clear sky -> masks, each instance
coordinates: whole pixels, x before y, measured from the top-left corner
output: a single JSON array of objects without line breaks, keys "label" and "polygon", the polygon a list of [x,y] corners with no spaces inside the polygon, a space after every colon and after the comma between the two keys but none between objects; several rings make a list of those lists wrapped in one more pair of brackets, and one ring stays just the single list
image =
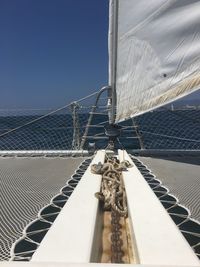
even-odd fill
[{"label": "clear sky", "polygon": [[107,84],[108,76],[108,53],[107,49],[108,17],[108,0],[0,0],[0,108],[52,108],[64,105],[75,99],[82,97],[95,91]]},{"label": "clear sky", "polygon": [[[107,47],[108,23],[108,0],[0,0],[0,109],[5,108],[56,108],[87,95],[97,90],[107,84],[108,76],[108,51]],[[189,97],[189,99],[199,99],[200,92],[198,92]]]}]

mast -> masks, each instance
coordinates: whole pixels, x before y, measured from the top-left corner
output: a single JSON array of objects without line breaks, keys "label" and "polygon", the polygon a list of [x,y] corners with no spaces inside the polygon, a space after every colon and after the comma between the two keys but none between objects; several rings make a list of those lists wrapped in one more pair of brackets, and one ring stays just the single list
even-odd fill
[{"label": "mast", "polygon": [[117,62],[117,53],[118,33],[118,9],[119,1],[117,0],[111,0],[109,10],[110,14],[109,15],[111,19],[109,21],[109,59],[110,57],[109,66],[109,84],[111,87],[111,96],[110,94],[111,102],[111,114],[109,120],[109,124],[114,124],[115,120],[116,102],[116,82]]}]

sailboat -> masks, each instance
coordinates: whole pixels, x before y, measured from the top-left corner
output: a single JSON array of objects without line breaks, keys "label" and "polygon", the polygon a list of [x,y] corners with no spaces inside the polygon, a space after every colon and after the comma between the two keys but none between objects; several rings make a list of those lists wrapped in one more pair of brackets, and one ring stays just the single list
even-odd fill
[{"label": "sailboat", "polygon": [[[144,159],[135,155],[130,155],[119,142],[119,137],[124,128],[121,123],[131,120],[198,90],[200,82],[199,70],[200,66],[199,57],[200,46],[199,35],[200,2],[188,0],[139,0],[110,0],[109,27],[109,84],[96,93],[96,101],[92,108],[80,142],[79,120],[77,114],[79,108],[78,101],[69,106],[73,115],[73,149],[69,151],[54,150],[48,151],[4,151],[4,156],[19,155],[26,157],[31,154],[37,157],[45,154],[52,157],[51,164],[55,162],[57,157],[69,155],[87,157],[81,160],[76,171],[61,189],[59,194],[53,197],[49,205],[40,210],[37,219],[26,226],[21,237],[12,245],[9,265],[22,265],[41,266],[45,265],[52,266],[88,265],[107,264],[130,264],[156,266],[199,266],[200,227],[198,220],[192,219],[190,213],[168,189],[159,180],[147,164],[153,165],[156,172],[156,164],[163,166],[162,158],[157,162],[148,158]],[[97,113],[98,105],[101,95],[107,93],[107,104],[106,109],[109,119],[109,124],[105,128],[105,137],[108,143],[105,149],[96,150],[95,144],[87,141],[93,117]],[[171,152],[151,151],[151,155],[158,158]],[[178,176],[172,169],[172,163],[168,162],[167,174]],[[142,149],[142,142],[140,133],[136,130]],[[34,118],[31,123],[37,122],[40,118]],[[30,125],[29,121],[24,123],[25,127]],[[150,155],[143,148],[141,152]],[[43,120],[50,115],[41,116]],[[199,207],[197,203],[190,207]],[[31,261],[23,264],[19,261]],[[178,156],[174,151],[173,157]],[[181,166],[176,162],[177,168]],[[199,183],[193,186],[198,187]]]}]

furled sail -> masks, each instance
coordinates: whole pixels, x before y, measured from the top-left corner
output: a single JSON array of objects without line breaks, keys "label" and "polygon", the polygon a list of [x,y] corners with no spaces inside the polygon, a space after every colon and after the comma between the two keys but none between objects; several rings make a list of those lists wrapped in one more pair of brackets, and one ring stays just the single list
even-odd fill
[{"label": "furled sail", "polygon": [[200,0],[110,0],[109,52],[109,79],[110,85],[116,89],[116,122],[122,121],[131,117],[141,114],[186,95],[200,88]]}]

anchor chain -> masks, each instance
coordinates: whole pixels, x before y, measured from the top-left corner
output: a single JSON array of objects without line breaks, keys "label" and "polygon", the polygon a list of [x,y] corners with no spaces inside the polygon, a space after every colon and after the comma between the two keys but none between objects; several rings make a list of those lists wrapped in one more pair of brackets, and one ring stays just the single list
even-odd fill
[{"label": "anchor chain", "polygon": [[123,247],[122,232],[122,226],[120,221],[122,217],[126,218],[128,214],[126,198],[124,185],[122,177],[122,171],[123,171],[132,166],[128,161],[124,161],[120,163],[116,157],[110,157],[106,156],[105,164],[98,163],[91,166],[91,171],[96,174],[102,174],[102,179],[101,190],[94,195],[103,203],[104,211],[111,211],[111,235],[110,239],[111,243],[111,263],[124,263],[123,259],[124,253],[122,247]]},{"label": "anchor chain", "polygon": [[111,250],[112,254],[111,259],[111,263],[123,263],[123,259],[122,258],[124,255],[124,253],[122,249],[123,242],[121,236],[121,232],[120,230],[122,227],[120,223],[120,218],[119,214],[115,211],[112,210],[111,213],[111,227],[112,231],[111,238]]}]

